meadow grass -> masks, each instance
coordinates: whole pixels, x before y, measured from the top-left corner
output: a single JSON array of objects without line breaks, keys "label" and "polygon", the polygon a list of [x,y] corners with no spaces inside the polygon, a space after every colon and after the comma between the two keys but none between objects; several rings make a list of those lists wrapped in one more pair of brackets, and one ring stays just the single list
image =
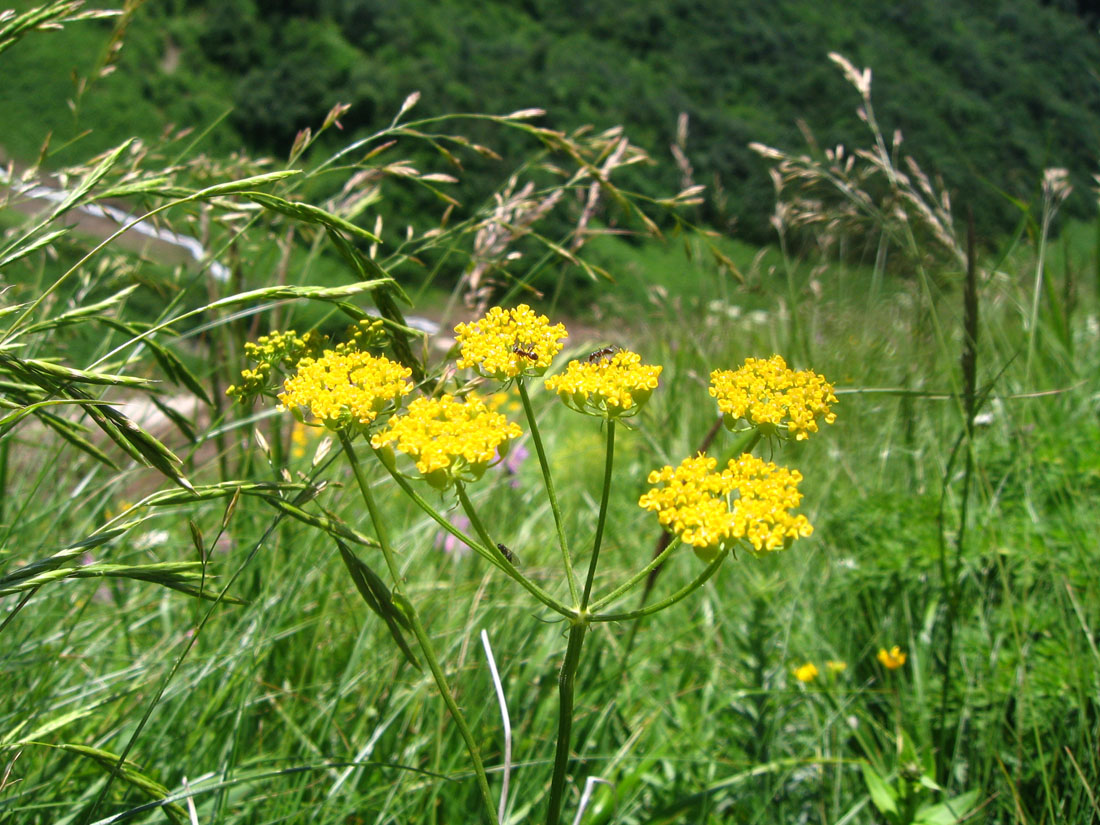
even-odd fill
[{"label": "meadow grass", "polygon": [[[579,665],[562,811],[572,821],[588,777],[599,778],[580,822],[953,822],[970,813],[992,823],[1096,820],[1100,592],[1096,579],[1100,455],[1094,377],[1100,364],[1095,247],[1023,231],[1014,245],[986,251],[920,226],[909,235],[887,210],[837,211],[839,225],[865,239],[869,226],[890,242],[890,265],[768,251],[759,256],[708,236],[688,237],[689,257],[658,241],[592,241],[589,266],[623,270],[617,286],[594,287],[601,313],[564,355],[623,341],[665,371],[634,429],[620,427],[596,592],[648,563],[662,530],[638,505],[649,471],[694,453],[718,417],[707,391],[708,372],[779,352],[838,385],[837,421],[806,442],[791,442],[774,456],[804,473],[802,509],[816,529],[785,552],[728,558],[707,586],[653,617],[591,625]],[[123,150],[72,173],[89,184],[83,200],[120,188],[179,228],[209,226],[209,248],[232,265],[228,283],[177,270],[154,277],[124,255],[49,236],[65,219],[15,221],[0,246],[3,423],[0,428],[0,823],[199,822],[424,823],[491,821],[463,737],[427,668],[412,666],[349,576],[333,534],[393,588],[355,480],[335,445],[318,455],[322,434],[267,406],[235,407],[223,394],[247,365],[243,345],[268,329],[368,315],[388,320],[392,352],[400,354],[399,292],[435,291],[450,254],[474,268],[479,230],[510,231],[496,201],[432,232],[385,231],[380,254],[370,254],[347,177],[387,171],[364,156],[369,144],[346,156],[295,156],[295,176],[244,163],[211,180],[206,167],[163,172]],[[542,821],[551,798],[559,721],[559,676],[569,625],[475,553],[463,552],[372,463],[364,476],[390,536],[402,588],[420,616],[497,795],[505,753],[502,721],[478,633],[487,631],[511,715],[511,775],[504,822]],[[494,468],[468,494],[528,578],[556,598],[568,597],[551,513],[530,439],[514,473]],[[570,541],[590,547],[599,514],[606,423],[576,415],[534,381],[530,389]],[[541,134],[520,117],[494,120],[590,170],[617,144]],[[140,400],[206,395],[197,415],[156,423],[136,415]],[[656,578],[654,602],[698,576],[700,560],[680,548]],[[969,326],[976,366],[968,407],[963,271],[972,259],[980,315]],[[564,253],[575,234],[545,242],[534,225],[505,248],[528,243],[590,276]],[[429,380],[444,380],[444,356],[408,335],[405,344]],[[496,275],[498,294],[531,282],[520,273],[549,266],[528,247],[524,265]],[[606,182],[603,198],[622,198],[642,215],[668,216]],[[341,180],[326,197],[296,198],[335,168]],[[739,439],[721,431],[708,452],[735,456]],[[559,184],[584,207],[590,176]],[[424,489],[425,499],[457,519],[455,501]],[[893,670],[875,655],[898,645],[907,661]],[[393,168],[402,185],[443,185]],[[1044,283],[1035,312],[1036,266],[1045,258]],[[788,244],[815,231],[784,224]],[[402,135],[442,127],[402,121]],[[522,419],[514,392],[500,409]],[[803,682],[794,671],[810,662],[819,673]],[[718,243],[747,286],[708,244]],[[636,607],[637,590],[614,609]]]}]

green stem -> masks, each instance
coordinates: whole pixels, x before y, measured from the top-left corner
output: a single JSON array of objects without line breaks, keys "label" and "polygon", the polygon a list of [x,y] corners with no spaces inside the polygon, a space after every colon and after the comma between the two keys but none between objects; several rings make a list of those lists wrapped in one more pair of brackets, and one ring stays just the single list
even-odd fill
[{"label": "green stem", "polygon": [[718,555],[696,579],[667,598],[641,609],[623,613],[592,615],[589,621],[596,622],[605,622],[631,620],[658,612],[681,600],[704,584],[718,569],[729,550],[722,550]]},{"label": "green stem", "polygon": [[581,602],[581,611],[587,608],[590,598],[594,577],[598,562],[607,513],[611,483],[614,455],[615,421],[607,420],[607,431],[605,467],[600,507],[592,553]]},{"label": "green stem", "polygon": [[581,605],[577,581],[564,531],[563,520],[548,463],[534,413],[526,387],[522,377],[516,381],[540,464],[548,497],[552,510],[570,592],[574,605]]},{"label": "green stem", "polygon": [[[569,608],[555,599],[523,575],[507,557],[498,549],[493,558],[494,563],[544,604],[567,618],[572,619],[577,616],[577,612]],[[475,531],[487,547],[497,548],[483,524],[466,492],[463,484],[457,483],[456,487],[462,507]]]},{"label": "green stem", "polygon": [[[564,605],[521,573],[498,552],[494,553],[489,548],[495,547],[484,530],[478,531],[485,544],[480,543],[454,525],[444,517],[413,489],[407,480],[394,469],[381,462],[406,495],[442,528],[461,541],[491,563],[500,569],[545,605],[566,618],[575,618],[576,611]],[[475,514],[469,518],[477,531],[479,522]],[[465,492],[460,490],[460,499]],[[474,511],[471,506],[468,516]]]},{"label": "green stem", "polygon": [[412,628],[413,633],[434,677],[436,684],[465,744],[472,761],[478,785],[491,823],[499,825],[496,812],[496,805],[490,792],[486,774],[477,745],[466,721],[454,698],[417,612],[405,593],[401,575],[390,544],[384,521],[378,509],[361,465],[356,455],[350,439],[346,432],[340,431],[339,436],[341,445],[348,458],[377,535],[387,566],[394,581],[394,591],[404,602]]},{"label": "green stem", "polygon": [[[554,768],[546,821],[547,825],[557,825],[560,819],[570,752],[571,736],[575,697],[575,681],[583,642],[588,626],[588,621],[586,608],[590,599],[606,521],[614,459],[615,422],[608,420],[604,477],[600,507],[593,547],[578,616],[571,627],[566,654],[559,677],[559,717]],[[536,440],[541,459],[542,452]],[[547,471],[548,490],[550,477]],[[524,394],[525,407],[528,402]]]},{"label": "green stem", "polygon": [[635,587],[643,579],[648,577],[650,573],[660,567],[678,545],[678,539],[673,539],[655,556],[647,566],[636,573],[629,579],[610,593],[602,597],[591,605],[590,611],[595,612],[610,604]]},{"label": "green stem", "polygon": [[575,677],[580,658],[581,647],[587,628],[587,620],[579,619],[571,627],[566,654],[559,677],[559,719],[554,768],[546,821],[546,825],[558,825],[560,818],[570,751],[571,728],[573,719]]}]

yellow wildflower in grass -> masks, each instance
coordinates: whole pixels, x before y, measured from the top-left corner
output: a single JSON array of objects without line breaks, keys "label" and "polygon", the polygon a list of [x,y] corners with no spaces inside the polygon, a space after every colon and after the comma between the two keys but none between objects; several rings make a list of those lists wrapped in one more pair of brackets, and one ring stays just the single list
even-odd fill
[{"label": "yellow wildflower in grass", "polygon": [[799,681],[805,683],[812,681],[819,675],[819,669],[812,663],[805,663],[794,670],[794,676]]},{"label": "yellow wildflower in grass", "polygon": [[894,670],[901,667],[905,664],[907,657],[906,653],[900,650],[901,647],[894,645],[889,652],[885,649],[880,649],[877,655],[878,661],[885,667],[890,670]]},{"label": "yellow wildflower in grass", "polygon": [[685,459],[677,468],[667,466],[649,474],[648,483],[656,486],[640,498],[639,505],[645,509],[655,511],[661,524],[675,534],[703,560],[709,562],[736,539],[745,539],[756,552],[785,549],[795,538],[810,536],[813,528],[804,515],[792,515],[789,511],[797,507],[802,497],[796,487],[802,479],[801,474],[747,454],[731,461],[721,473],[714,472],[718,461],[703,454]]},{"label": "yellow wildflower in grass", "polygon": [[625,350],[618,350],[607,358],[570,361],[564,373],[548,378],[545,383],[547,389],[555,391],[565,404],[576,411],[609,419],[623,418],[635,415],[649,398],[657,385],[662,366],[642,365],[639,354]]},{"label": "yellow wildflower in grass", "polygon": [[457,362],[458,369],[473,367],[481,376],[506,382],[521,375],[543,375],[553,359],[562,348],[560,341],[568,336],[562,324],[550,325],[546,316],[538,315],[527,305],[522,304],[510,311],[494,306],[482,319],[468,324],[461,323],[455,327],[456,339],[461,347],[461,355]]},{"label": "yellow wildflower in grass", "polygon": [[835,660],[830,660],[826,662],[827,669],[829,673],[835,675],[847,670],[847,662]]},{"label": "yellow wildflower in grass", "polygon": [[829,405],[837,402],[832,386],[824,377],[809,370],[791,371],[781,356],[776,355],[767,360],[750,358],[738,370],[716,370],[711,373],[710,395],[715,398],[724,417],[726,427],[732,430],[742,418],[769,435],[777,434],[783,428],[797,440],[803,440],[818,430],[818,418],[830,424],[836,419]]},{"label": "yellow wildflower in grass", "polygon": [[518,424],[508,421],[504,415],[490,411],[483,401],[473,396],[463,402],[449,395],[438,398],[421,397],[413,401],[405,414],[392,418],[387,427],[371,437],[372,446],[383,451],[383,458],[392,468],[393,456],[391,444],[414,459],[418,470],[433,488],[444,489],[458,480],[470,481],[479,479],[494,460],[507,454],[510,442],[523,434]]},{"label": "yellow wildflower in grass", "polygon": [[278,395],[281,404],[300,418],[306,412],[332,430],[350,426],[368,426],[380,414],[397,406],[401,398],[412,390],[412,386],[407,380],[411,374],[410,369],[384,357],[346,348],[341,352],[327,350],[318,358],[304,358],[298,363],[296,373],[285,380],[283,392]]}]

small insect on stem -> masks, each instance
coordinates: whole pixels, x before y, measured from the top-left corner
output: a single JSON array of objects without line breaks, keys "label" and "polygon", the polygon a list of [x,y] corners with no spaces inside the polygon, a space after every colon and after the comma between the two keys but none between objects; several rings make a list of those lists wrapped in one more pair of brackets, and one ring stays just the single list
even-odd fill
[{"label": "small insect on stem", "polygon": [[502,543],[497,543],[496,547],[499,550],[506,560],[514,564],[517,563],[515,555],[507,546]]},{"label": "small insect on stem", "polygon": [[527,358],[533,361],[538,361],[538,354],[532,350],[531,345],[521,345],[517,343],[513,346],[512,350],[514,354]]},{"label": "small insect on stem", "polygon": [[591,353],[587,357],[587,362],[591,364],[595,364],[605,360],[611,360],[615,354],[621,350],[621,348],[613,344],[599,349]]}]

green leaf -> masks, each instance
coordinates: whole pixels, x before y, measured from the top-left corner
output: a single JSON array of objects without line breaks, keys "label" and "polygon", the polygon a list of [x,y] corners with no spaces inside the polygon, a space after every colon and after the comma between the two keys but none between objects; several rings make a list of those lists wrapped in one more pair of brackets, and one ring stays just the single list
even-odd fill
[{"label": "green leaf", "polygon": [[[49,390],[55,389],[59,383],[68,382],[112,386],[145,387],[153,383],[147,379],[130,376],[79,370],[67,367],[48,361],[36,359],[21,359],[0,351],[0,366],[11,374]],[[50,386],[43,386],[43,379],[53,382]]]},{"label": "green leaf", "polygon": [[54,399],[35,402],[24,407],[19,408],[14,412],[0,419],[0,435],[9,427],[28,415],[36,414],[43,409],[55,406],[70,405],[99,404],[104,405],[109,402],[100,402],[80,401],[67,399]]},{"label": "green leaf", "polygon": [[[105,320],[102,316],[111,308],[121,303],[139,287],[135,284],[123,289],[102,301],[86,304],[41,322],[30,325],[23,330],[24,335],[45,331],[88,319],[99,320]],[[122,329],[129,331],[123,324]]]},{"label": "green leaf", "polygon": [[156,195],[177,198],[187,198],[195,194],[194,190],[174,185],[171,178],[166,176],[159,176],[139,181],[113,186],[96,195],[95,200],[126,197],[137,195]]},{"label": "green leaf", "polygon": [[108,455],[83,436],[82,433],[91,431],[74,422],[38,410],[37,416],[41,422],[52,429],[56,434],[76,448],[84,452],[96,460],[117,471],[119,467]]},{"label": "green leaf", "polygon": [[873,804],[883,814],[892,819],[896,818],[898,814],[896,793],[868,763],[863,763],[862,768],[863,777]]},{"label": "green leaf", "polygon": [[7,749],[19,747],[35,740],[39,740],[53,732],[69,724],[92,714],[93,708],[87,708],[63,714],[48,721],[23,736],[17,737],[18,732],[25,725],[25,720],[3,737],[0,737],[0,749]]},{"label": "green leaf", "polygon": [[914,825],[956,825],[975,805],[980,795],[980,789],[974,789],[942,803],[924,806],[917,810],[914,820]]},{"label": "green leaf", "polygon": [[68,564],[89,550],[104,544],[118,537],[139,524],[143,520],[137,520],[100,532],[80,541],[62,548],[48,557],[27,564],[17,569],[0,576],[0,591],[13,587],[19,583]]}]

